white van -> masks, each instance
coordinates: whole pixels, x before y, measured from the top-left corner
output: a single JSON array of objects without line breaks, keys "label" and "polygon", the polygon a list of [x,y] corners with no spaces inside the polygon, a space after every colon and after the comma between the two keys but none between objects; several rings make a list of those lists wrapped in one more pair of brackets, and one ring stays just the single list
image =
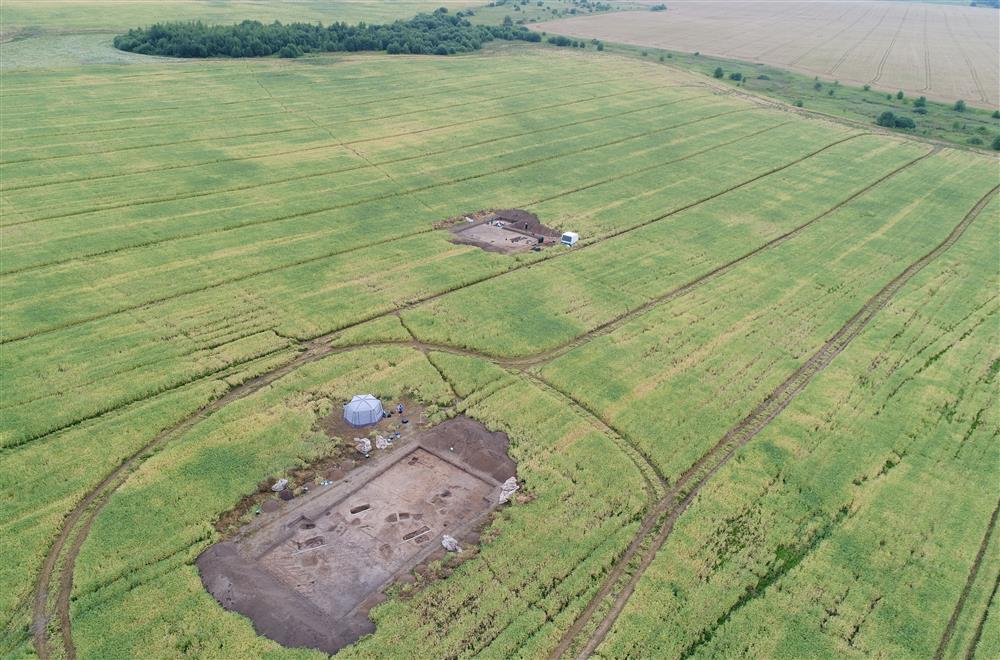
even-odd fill
[{"label": "white van", "polygon": [[577,243],[579,239],[579,235],[574,232],[564,232],[561,237],[561,243],[566,246],[571,247]]}]

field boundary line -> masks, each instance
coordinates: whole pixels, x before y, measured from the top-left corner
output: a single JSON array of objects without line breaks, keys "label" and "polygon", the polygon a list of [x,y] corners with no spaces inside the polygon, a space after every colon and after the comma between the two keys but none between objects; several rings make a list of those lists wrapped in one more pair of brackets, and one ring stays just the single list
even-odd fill
[{"label": "field boundary line", "polygon": [[[934,660],[941,660],[954,632],[958,620],[964,610],[965,604],[977,578],[988,548],[1000,511],[1000,500],[998,500],[989,520],[985,533],[971,566],[965,583],[943,633],[934,655]],[[983,621],[979,624],[974,642],[969,649],[971,654],[978,642],[982,626],[985,622],[985,616]],[[1000,582],[1000,574],[996,579]],[[987,607],[988,612],[989,606],[988,600]]]},{"label": "field boundary line", "polygon": [[[622,612],[639,581],[670,535],[677,519],[685,512],[701,489],[734,455],[784,410],[798,394],[842,352],[869,324],[881,310],[891,302],[897,292],[915,275],[954,244],[997,193],[999,185],[985,194],[952,230],[946,238],[929,252],[912,263],[866,302],[824,345],[797,369],[745,418],[733,427],[705,454],[681,475],[668,495],[657,508],[659,515],[666,516],[660,532],[646,555],[607,613],[576,657],[585,658],[594,653]],[[583,614],[567,632],[549,658],[560,658],[565,654],[590,620],[600,603],[610,592],[614,584],[606,583],[591,602]]]},{"label": "field boundary line", "polygon": [[[30,333],[0,339],[0,345],[21,341],[123,313],[149,307],[163,302],[194,294],[262,275],[295,267],[341,255],[398,241],[407,240],[416,236],[436,231],[435,227],[424,227],[408,234],[383,238],[377,241],[266,268],[244,273],[233,277],[117,309],[74,320]],[[674,214],[710,200],[794,165],[827,149],[865,133],[855,133],[803,156],[793,161],[777,167],[754,177],[662,215],[602,236],[601,240],[613,238],[656,222]],[[518,265],[486,277],[500,276],[524,266]],[[564,252],[537,260],[542,261],[560,257]],[[492,172],[487,174],[470,176],[462,181],[498,173]],[[681,158],[667,163],[678,162]],[[588,246],[581,246],[577,251]]]}]

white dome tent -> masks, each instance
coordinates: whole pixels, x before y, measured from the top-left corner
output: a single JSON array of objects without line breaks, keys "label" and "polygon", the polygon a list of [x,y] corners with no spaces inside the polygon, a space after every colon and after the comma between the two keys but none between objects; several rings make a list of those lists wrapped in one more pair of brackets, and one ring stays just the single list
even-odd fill
[{"label": "white dome tent", "polygon": [[382,405],[379,399],[370,394],[355,395],[350,402],[344,405],[344,419],[350,424],[355,427],[360,427],[374,424],[383,418],[384,414]]}]

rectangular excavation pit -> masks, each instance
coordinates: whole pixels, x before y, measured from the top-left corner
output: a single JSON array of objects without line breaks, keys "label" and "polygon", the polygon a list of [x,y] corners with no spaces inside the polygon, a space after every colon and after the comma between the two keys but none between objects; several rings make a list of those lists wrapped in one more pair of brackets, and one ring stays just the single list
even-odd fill
[{"label": "rectangular excavation pit", "polygon": [[496,504],[499,484],[516,469],[506,454],[507,438],[465,418],[457,418],[429,430],[412,445],[353,471],[350,478],[336,487],[310,494],[309,498],[294,501],[268,519],[261,519],[237,540],[218,543],[197,560],[206,587],[225,607],[249,616],[258,632],[288,646],[307,646],[332,653],[374,629],[366,613],[386,585],[438,549],[443,534],[459,536]]}]

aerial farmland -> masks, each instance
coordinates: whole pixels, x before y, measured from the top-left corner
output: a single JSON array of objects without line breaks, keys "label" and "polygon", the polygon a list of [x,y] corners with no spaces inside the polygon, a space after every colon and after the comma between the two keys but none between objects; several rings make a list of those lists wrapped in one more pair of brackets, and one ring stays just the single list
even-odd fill
[{"label": "aerial farmland", "polygon": [[[452,658],[473,656],[543,658],[1000,658],[1000,411],[997,400],[1000,365],[1000,88],[995,8],[897,2],[771,4],[532,2],[167,2],[8,2],[0,13],[0,554],[0,656],[16,658]],[[917,118],[918,127],[812,108],[716,74],[678,53],[692,51],[777,65],[801,73],[837,68],[838,86],[823,103],[872,95]],[[739,37],[708,26],[721,15],[740,23]]]}]

